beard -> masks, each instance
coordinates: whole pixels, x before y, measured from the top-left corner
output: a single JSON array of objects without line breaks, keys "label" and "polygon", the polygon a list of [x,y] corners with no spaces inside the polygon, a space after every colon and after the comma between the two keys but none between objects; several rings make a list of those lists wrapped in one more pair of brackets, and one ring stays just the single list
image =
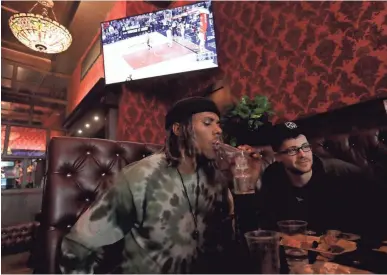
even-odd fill
[{"label": "beard", "polygon": [[[302,175],[306,173],[309,173],[312,169],[312,165],[308,168],[310,169],[304,170],[300,169],[296,167],[287,167],[287,170],[293,174],[298,175]],[[297,160],[296,165],[298,162],[302,162],[307,160],[308,161],[311,163],[312,163],[311,159],[307,158],[303,158],[299,160]]]}]

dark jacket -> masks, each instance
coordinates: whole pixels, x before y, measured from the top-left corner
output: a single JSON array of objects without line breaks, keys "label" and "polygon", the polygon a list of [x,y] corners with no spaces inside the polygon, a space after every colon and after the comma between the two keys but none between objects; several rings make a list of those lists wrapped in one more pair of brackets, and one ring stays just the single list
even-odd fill
[{"label": "dark jacket", "polygon": [[[381,228],[377,218],[373,218],[378,210],[382,207],[383,199],[377,191],[374,184],[362,171],[359,167],[337,159],[324,159],[314,156],[312,168],[313,172],[311,180],[302,187],[294,187],[291,183],[282,164],[277,162],[270,165],[262,175],[262,188],[257,194],[256,200],[258,209],[257,213],[258,228],[277,230],[277,222],[281,220],[293,219],[304,220],[308,222],[308,229],[321,233],[329,229],[336,229],[348,232],[362,234],[375,234],[375,227]],[[383,219],[387,216],[383,213]]]}]

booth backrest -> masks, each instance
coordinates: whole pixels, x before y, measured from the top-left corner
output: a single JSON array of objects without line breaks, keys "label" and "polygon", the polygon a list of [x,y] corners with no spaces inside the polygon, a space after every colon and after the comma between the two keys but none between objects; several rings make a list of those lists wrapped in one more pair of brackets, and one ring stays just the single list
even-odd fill
[{"label": "booth backrest", "polygon": [[63,137],[55,137],[50,141],[47,158],[48,162],[47,179],[45,184],[42,202],[41,225],[39,230],[38,245],[39,246],[35,272],[40,273],[60,273],[57,266],[57,257],[63,235],[67,233],[84,211],[112,184],[114,176],[125,166],[141,159],[161,149],[160,145],[136,143],[132,142],[120,142],[98,139]]}]

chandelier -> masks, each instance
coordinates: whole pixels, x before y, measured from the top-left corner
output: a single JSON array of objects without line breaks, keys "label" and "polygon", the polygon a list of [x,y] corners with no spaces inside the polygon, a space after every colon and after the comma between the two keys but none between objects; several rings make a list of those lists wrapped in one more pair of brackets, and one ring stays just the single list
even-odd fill
[{"label": "chandelier", "polygon": [[[10,17],[9,24],[11,30],[14,35],[21,43],[35,51],[51,54],[59,53],[68,49],[72,42],[72,37],[69,31],[62,25],[58,23],[53,8],[54,4],[52,0],[40,0],[26,13],[17,13]],[[42,15],[32,13],[32,11],[38,4],[42,5]],[[48,9],[51,9],[53,15],[55,20],[50,19],[48,16]]]}]

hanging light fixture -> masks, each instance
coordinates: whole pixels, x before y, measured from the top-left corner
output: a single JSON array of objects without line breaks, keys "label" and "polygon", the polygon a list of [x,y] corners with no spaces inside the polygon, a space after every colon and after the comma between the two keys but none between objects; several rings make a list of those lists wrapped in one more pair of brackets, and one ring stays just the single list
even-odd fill
[{"label": "hanging light fixture", "polygon": [[[13,15],[9,20],[9,25],[12,32],[19,41],[26,46],[36,51],[51,54],[59,53],[68,49],[72,42],[72,37],[69,31],[62,25],[58,23],[53,8],[54,4],[52,0],[40,0],[26,13],[18,13]],[[32,11],[39,3],[42,7],[42,15],[32,13]],[[48,10],[51,9],[53,16],[55,20],[50,19],[48,16]]]}]

